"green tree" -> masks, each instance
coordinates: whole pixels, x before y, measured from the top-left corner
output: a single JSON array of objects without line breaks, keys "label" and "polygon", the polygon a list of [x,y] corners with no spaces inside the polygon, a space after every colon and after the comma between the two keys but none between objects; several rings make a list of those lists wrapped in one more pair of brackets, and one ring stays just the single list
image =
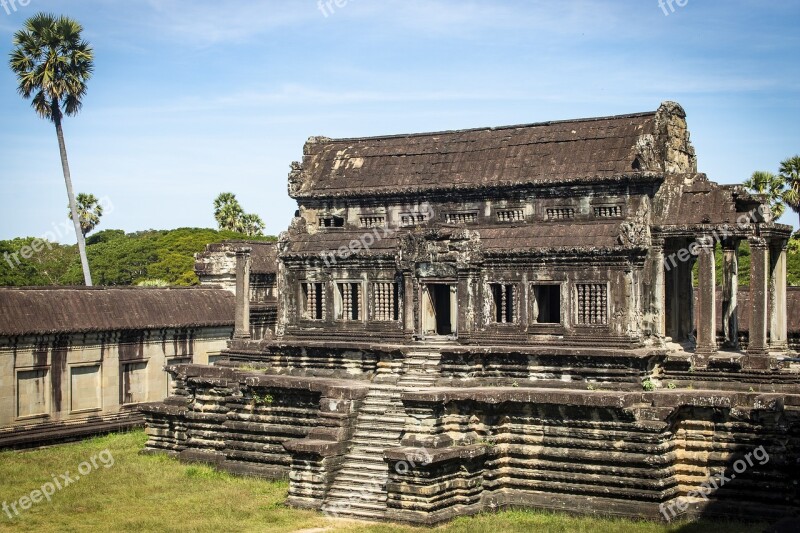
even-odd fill
[{"label": "green tree", "polygon": [[781,218],[785,210],[784,199],[785,180],[782,177],[766,171],[756,171],[743,185],[755,193],[766,197],[775,219]]},{"label": "green tree", "polygon": [[10,66],[18,80],[18,92],[26,99],[32,98],[31,105],[40,117],[50,121],[55,125],[72,220],[76,235],[85,284],[91,286],[92,282],[83,234],[72,185],[62,125],[63,116],[75,116],[80,110],[93,69],[93,49],[81,38],[82,26],[77,22],[64,16],[58,17],[51,14],[39,13],[26,21],[23,28],[15,33],[13,39],[14,48],[10,56]]},{"label": "green tree", "polygon": [[[790,207],[800,216],[800,156],[795,156],[782,161],[779,172],[787,187],[788,187],[783,196],[783,201]],[[800,224],[797,229],[800,230]]]},{"label": "green tree", "polygon": [[218,224],[219,229],[225,231],[233,231],[244,234],[248,236],[262,236],[265,225],[263,221],[258,215],[245,213],[245,212],[233,193],[226,192],[219,195],[214,201],[214,216]]},{"label": "green tree", "polygon": [[[103,207],[95,196],[91,194],[79,193],[76,198],[79,217],[80,221],[81,231],[84,237],[98,226],[103,213]],[[68,216],[71,216],[71,209],[70,212]]]},{"label": "green tree", "polygon": [[[87,237],[87,250],[93,269],[93,274],[98,285],[136,285],[142,282],[149,283],[153,280],[162,280],[172,285],[196,285],[199,281],[194,271],[194,254],[203,251],[207,244],[229,240],[249,239],[267,242],[274,241],[275,237],[248,237],[240,233],[194,228],[181,228],[173,230],[150,230],[126,234],[120,230],[103,230]],[[81,267],[76,252],[76,245],[63,245],[56,243],[48,243],[36,254],[21,254],[23,249],[32,245],[36,239],[30,237],[0,242],[0,286],[47,285],[73,285],[81,281]]]},{"label": "green tree", "polygon": [[244,211],[233,193],[221,193],[214,201],[214,216],[220,230],[235,231],[240,224],[240,218],[244,215]]},{"label": "green tree", "polygon": [[245,214],[241,216],[238,224],[236,230],[237,231],[251,237],[263,235],[263,231],[265,227],[263,220],[257,214]]}]

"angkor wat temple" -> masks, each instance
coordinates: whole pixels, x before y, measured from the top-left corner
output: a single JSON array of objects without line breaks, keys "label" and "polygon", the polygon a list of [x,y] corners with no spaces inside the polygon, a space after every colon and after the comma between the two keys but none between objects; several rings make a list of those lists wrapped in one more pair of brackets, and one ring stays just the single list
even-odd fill
[{"label": "angkor wat temple", "polygon": [[[264,290],[277,298],[277,318],[255,340],[250,332],[251,252],[245,245],[235,249],[237,309],[234,339],[215,365],[174,365],[175,394],[162,403],[145,405],[149,451],[169,453],[239,473],[290,480],[289,504],[343,516],[432,524],[460,515],[512,506],[663,519],[709,515],[771,517],[798,512],[800,461],[800,366],[792,361],[799,342],[787,329],[786,247],[791,228],[774,222],[768,206],[741,187],[716,184],[699,172],[682,107],[667,101],[656,112],[506,127],[357,139],[310,138],[289,176],[289,193],[299,207],[288,231],[282,234]],[[739,287],[739,248],[750,249],[749,287]],[[716,271],[715,251],[721,250],[721,276]]]}]

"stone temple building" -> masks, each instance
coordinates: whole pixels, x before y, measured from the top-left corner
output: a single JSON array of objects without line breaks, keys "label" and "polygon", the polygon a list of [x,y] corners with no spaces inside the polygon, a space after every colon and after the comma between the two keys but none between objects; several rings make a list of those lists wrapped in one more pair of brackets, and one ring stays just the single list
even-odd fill
[{"label": "stone temple building", "polygon": [[236,295],[236,250],[243,247],[250,247],[249,316],[250,340],[260,340],[275,333],[277,317],[277,244],[273,242],[243,241],[226,241],[207,245],[206,250],[195,256],[195,271],[200,281],[201,286],[209,288],[220,288]]},{"label": "stone temple building", "polygon": [[[169,368],[177,383],[174,397],[145,407],[149,451],[174,453],[185,460],[211,463],[230,471],[270,477],[290,477],[289,503],[337,515],[430,524],[460,515],[513,506],[667,519],[705,515],[770,517],[798,511],[800,376],[787,329],[786,247],[791,228],[775,223],[767,205],[738,186],[718,185],[699,172],[682,107],[667,101],[657,111],[620,116],[436,133],[352,139],[310,138],[289,176],[289,192],[299,209],[276,249],[276,331],[251,339],[248,299],[252,249],[236,248],[237,307],[234,340],[215,366],[181,365]],[[738,251],[745,242],[751,249],[750,288],[738,288]],[[723,254],[721,288],[716,285],[715,250]],[[709,488],[709,480],[735,472],[735,481]],[[748,335],[739,334],[740,316]]]}]

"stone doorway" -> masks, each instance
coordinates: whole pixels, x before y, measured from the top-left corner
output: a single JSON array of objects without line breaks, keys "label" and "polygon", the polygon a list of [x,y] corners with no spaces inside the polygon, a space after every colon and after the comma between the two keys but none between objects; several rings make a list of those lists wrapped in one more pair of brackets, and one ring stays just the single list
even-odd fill
[{"label": "stone doorway", "polygon": [[664,276],[665,289],[664,294],[664,316],[666,337],[674,342],[681,343],[694,338],[695,320],[693,274],[693,268],[697,258],[688,251],[693,240],[682,238],[667,239],[665,247]]},{"label": "stone doorway", "polygon": [[423,286],[422,295],[422,330],[423,336],[455,336],[457,332],[457,289],[455,284],[445,283],[428,283]]}]

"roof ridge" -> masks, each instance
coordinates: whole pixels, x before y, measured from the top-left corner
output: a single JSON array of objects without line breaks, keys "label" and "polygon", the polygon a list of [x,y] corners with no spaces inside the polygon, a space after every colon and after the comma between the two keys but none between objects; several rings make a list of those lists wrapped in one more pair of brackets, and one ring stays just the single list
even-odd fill
[{"label": "roof ridge", "polygon": [[431,136],[487,131],[498,131],[503,130],[528,128],[573,123],[597,122],[607,120],[655,116],[658,111],[653,111],[598,117],[590,117],[561,120],[557,120],[501,126],[489,127],[482,127],[414,133],[355,137],[332,138],[320,137],[315,137],[318,139],[325,139],[325,142],[338,142],[382,140]]},{"label": "roof ridge", "polygon": [[125,291],[160,291],[178,290],[182,291],[191,290],[195,291],[204,290],[208,290],[208,287],[200,286],[176,286],[154,287],[143,287],[130,285],[126,286],[93,286],[89,287],[85,286],[77,286],[65,285],[61,286],[53,285],[43,285],[41,286],[0,286],[0,291],[24,290],[27,291],[63,291],[67,290],[84,291],[124,290]]}]

